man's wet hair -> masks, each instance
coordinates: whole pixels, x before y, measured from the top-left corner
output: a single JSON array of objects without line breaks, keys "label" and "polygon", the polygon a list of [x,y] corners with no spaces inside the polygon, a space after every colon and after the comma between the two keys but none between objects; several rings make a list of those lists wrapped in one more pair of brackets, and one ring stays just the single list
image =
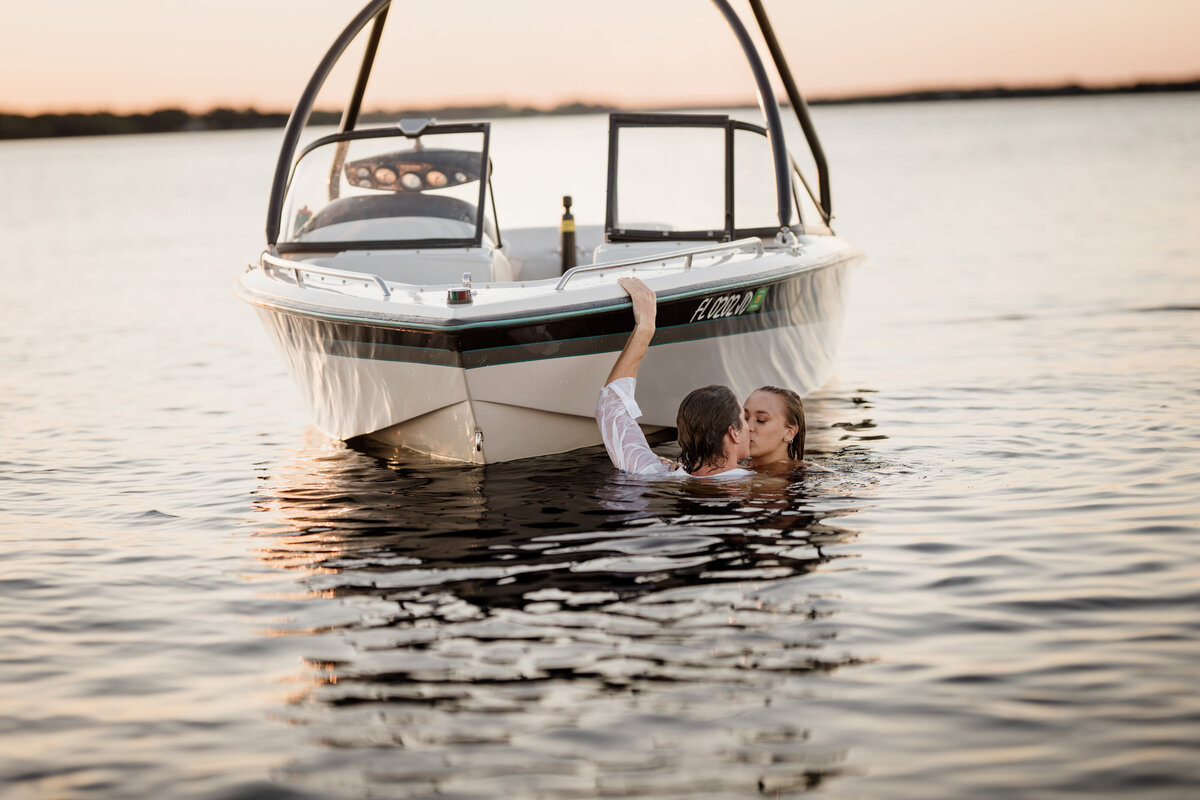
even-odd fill
[{"label": "man's wet hair", "polygon": [[689,474],[705,467],[737,466],[723,464],[724,446],[724,436],[730,428],[741,429],[743,420],[742,408],[732,390],[722,385],[711,385],[694,390],[687,395],[679,405],[676,422],[678,441],[681,448],[680,464]]}]

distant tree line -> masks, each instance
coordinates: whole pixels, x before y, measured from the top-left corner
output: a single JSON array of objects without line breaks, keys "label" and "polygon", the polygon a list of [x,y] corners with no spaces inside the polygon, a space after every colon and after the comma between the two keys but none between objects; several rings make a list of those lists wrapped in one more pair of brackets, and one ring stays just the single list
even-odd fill
[{"label": "distant tree line", "polygon": [[[288,118],[287,113],[263,112],[252,109],[238,110],[227,108],[218,108],[199,115],[173,108],[146,113],[119,115],[108,112],[86,113],[44,114],[34,116],[0,113],[0,139],[13,139],[101,135],[283,128]],[[577,103],[570,103],[547,110],[524,106],[517,107],[503,104],[363,113],[359,122],[375,124],[410,117],[435,117],[442,120],[473,118],[500,118],[541,114],[561,115],[610,112],[616,107]],[[341,112],[316,110],[310,117],[310,125],[336,125],[340,120]]]},{"label": "distant tree line", "polygon": [[1095,95],[1135,94],[1200,91],[1200,80],[1168,82],[1140,82],[1135,84],[1109,87],[1087,87],[1076,84],[1047,87],[1008,88],[998,87],[971,89],[931,89],[871,96],[859,96],[814,100],[809,105],[835,105],[966,100],[1060,97]]},{"label": "distant tree line", "polygon": [[[200,114],[173,108],[146,113],[119,115],[107,112],[24,115],[0,113],[0,140],[50,137],[278,128],[285,125],[288,115],[284,113],[219,108]],[[831,105],[1013,98],[1053,97],[1085,95],[1200,91],[1200,80],[1169,82],[1147,82],[1115,87],[1087,87],[1072,85],[1054,87],[929,90],[856,97],[816,99],[810,105]],[[539,115],[564,115],[612,112],[616,107],[575,102],[548,109],[502,104],[372,112],[361,115],[360,122],[373,124],[398,120],[405,117],[435,117],[441,120],[502,118]],[[340,119],[340,111],[314,111],[309,123],[319,125],[336,125]]]},{"label": "distant tree line", "polygon": [[220,130],[281,127],[286,121],[287,114],[265,113],[252,110],[238,110],[219,108],[203,114],[195,114],[179,109],[165,109],[147,113],[120,115],[107,112],[89,113],[44,114],[33,116],[0,114],[0,139],[6,139],[173,132],[195,130]]}]

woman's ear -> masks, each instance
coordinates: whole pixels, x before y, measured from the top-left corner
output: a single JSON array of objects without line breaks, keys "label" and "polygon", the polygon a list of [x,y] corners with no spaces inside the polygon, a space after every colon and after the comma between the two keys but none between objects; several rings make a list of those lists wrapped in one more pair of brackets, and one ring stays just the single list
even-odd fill
[{"label": "woman's ear", "polygon": [[784,437],[787,442],[791,442],[799,432],[799,427],[796,425],[785,425],[784,429],[785,433]]}]

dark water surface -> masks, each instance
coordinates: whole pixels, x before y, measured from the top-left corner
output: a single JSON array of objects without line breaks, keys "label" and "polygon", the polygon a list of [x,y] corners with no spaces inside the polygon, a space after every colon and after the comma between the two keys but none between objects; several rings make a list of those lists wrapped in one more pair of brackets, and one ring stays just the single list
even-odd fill
[{"label": "dark water surface", "polygon": [[[12,195],[0,209],[0,749],[0,797],[731,797],[1187,797],[1200,791],[1200,188],[1200,98],[1183,95],[819,109],[817,120],[832,161],[841,232],[869,253],[855,283],[839,377],[808,402],[813,459],[832,472],[797,474],[737,488],[646,482],[617,476],[599,450],[470,469],[333,442],[314,432],[253,314],[230,296],[232,275],[256,253],[278,131],[2,143],[0,165]],[[499,169],[603,120],[520,121],[497,140]],[[513,183],[512,225],[539,202]]]}]

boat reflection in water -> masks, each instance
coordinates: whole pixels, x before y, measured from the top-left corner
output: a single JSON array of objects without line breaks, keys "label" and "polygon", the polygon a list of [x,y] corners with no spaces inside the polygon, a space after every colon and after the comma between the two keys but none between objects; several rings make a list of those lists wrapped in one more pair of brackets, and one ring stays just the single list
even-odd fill
[{"label": "boat reflection in water", "polygon": [[464,469],[402,451],[357,449],[316,436],[267,477],[256,501],[261,558],[274,565],[301,571],[308,599],[282,632],[307,637],[308,671],[283,714],[291,723],[308,727],[328,758],[293,765],[286,779],[322,791],[364,783],[383,796],[538,794],[542,796],[682,796],[697,792],[795,790],[813,786],[843,770],[846,754],[809,743],[804,702],[824,675],[856,663],[836,642],[837,599],[816,593],[806,575],[847,558],[855,533],[837,523],[856,508],[818,476],[764,479],[740,486],[635,480],[615,473],[600,447],[526,462]]}]

